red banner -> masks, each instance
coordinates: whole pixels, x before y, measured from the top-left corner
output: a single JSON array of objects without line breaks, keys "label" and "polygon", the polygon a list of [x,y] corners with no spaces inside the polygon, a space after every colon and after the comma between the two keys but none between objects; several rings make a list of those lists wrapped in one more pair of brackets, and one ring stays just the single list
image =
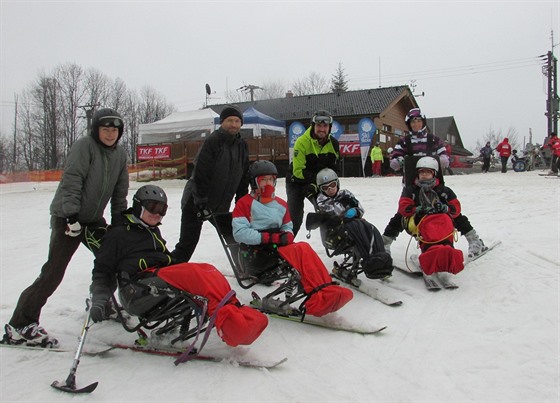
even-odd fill
[{"label": "red banner", "polygon": [[138,160],[143,160],[160,159],[158,160],[166,159],[170,159],[171,155],[171,149],[170,145],[146,146],[142,146],[138,145],[137,148],[137,156]]},{"label": "red banner", "polygon": [[341,142],[339,143],[340,149],[340,153],[343,155],[360,155],[360,143],[358,142]]}]

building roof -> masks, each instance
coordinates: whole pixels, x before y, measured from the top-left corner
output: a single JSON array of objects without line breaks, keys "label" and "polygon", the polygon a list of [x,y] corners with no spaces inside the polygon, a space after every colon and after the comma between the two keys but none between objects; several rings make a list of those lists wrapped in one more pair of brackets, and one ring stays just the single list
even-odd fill
[{"label": "building roof", "polygon": [[[359,90],[336,93],[319,94],[253,101],[236,103],[243,111],[252,105],[261,112],[280,120],[287,121],[310,119],[316,110],[327,110],[336,118],[347,116],[374,116],[379,114],[383,111],[400,96],[409,90],[409,86],[396,86],[383,88]],[[226,104],[210,105],[208,106],[219,114]]]},{"label": "building roof", "polygon": [[431,132],[443,140],[446,140],[448,134],[455,137],[456,143],[451,145],[454,154],[471,156],[473,154],[464,148],[460,134],[453,116],[447,116],[449,117],[428,118],[426,119],[430,132]]}]

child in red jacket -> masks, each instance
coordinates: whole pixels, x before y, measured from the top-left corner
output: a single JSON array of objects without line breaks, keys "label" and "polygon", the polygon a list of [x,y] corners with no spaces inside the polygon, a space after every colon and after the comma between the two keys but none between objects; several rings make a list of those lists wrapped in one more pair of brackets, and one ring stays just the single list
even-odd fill
[{"label": "child in red jacket", "polygon": [[438,272],[447,272],[456,274],[464,268],[462,251],[454,248],[453,244],[455,232],[453,220],[461,213],[460,203],[453,191],[440,183],[436,176],[439,167],[437,160],[432,157],[423,157],[416,163],[417,177],[412,186],[404,187],[399,203],[399,213],[404,217],[406,230],[417,238],[422,253],[419,258],[422,270],[425,275],[431,275]]}]

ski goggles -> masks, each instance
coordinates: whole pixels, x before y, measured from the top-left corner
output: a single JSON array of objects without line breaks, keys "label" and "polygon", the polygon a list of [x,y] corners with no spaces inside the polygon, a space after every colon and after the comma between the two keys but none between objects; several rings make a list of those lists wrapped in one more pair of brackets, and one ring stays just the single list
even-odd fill
[{"label": "ski goggles", "polygon": [[336,180],[328,183],[324,184],[320,186],[320,189],[325,192],[330,189],[332,189],[337,187],[337,182]]},{"label": "ski goggles", "polygon": [[317,116],[313,116],[312,121],[313,123],[317,124],[321,123],[330,125],[331,124],[333,123],[333,119],[332,116],[323,116],[319,115]]},{"label": "ski goggles", "polygon": [[421,111],[419,108],[415,108],[411,110],[410,110],[408,114],[408,118],[410,119],[417,118],[422,118]]},{"label": "ski goggles", "polygon": [[143,203],[143,207],[149,212],[152,214],[157,214],[163,217],[166,214],[168,206],[167,204],[159,201],[155,201],[149,200]]},{"label": "ski goggles", "polygon": [[118,128],[122,126],[123,124],[122,120],[120,117],[116,116],[104,116],[106,117],[102,117],[99,121],[99,125],[105,127],[114,127]]}]

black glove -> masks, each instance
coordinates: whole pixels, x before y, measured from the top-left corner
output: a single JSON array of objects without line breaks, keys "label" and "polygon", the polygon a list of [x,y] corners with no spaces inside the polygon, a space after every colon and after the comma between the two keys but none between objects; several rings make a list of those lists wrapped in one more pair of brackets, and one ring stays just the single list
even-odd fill
[{"label": "black glove", "polygon": [[199,205],[198,208],[197,217],[200,219],[198,220],[204,221],[209,220],[212,216],[212,212],[210,208],[207,205],[203,204],[204,205]]},{"label": "black glove", "polygon": [[305,186],[303,194],[308,199],[314,199],[316,196],[318,192],[318,190],[317,185],[312,183]]},{"label": "black glove", "polygon": [[72,237],[76,237],[80,235],[82,230],[81,224],[78,221],[78,215],[76,214],[66,218],[67,225],[66,228],[65,234],[68,236]]},{"label": "black glove", "polygon": [[105,297],[93,297],[92,301],[92,305],[90,309],[90,316],[92,320],[96,323],[108,319],[108,316],[106,311],[106,307],[108,303],[108,299]]},{"label": "black glove", "polygon": [[112,215],[111,223],[111,227],[115,227],[117,226],[124,225],[126,222],[124,215],[123,216],[124,212],[122,212],[113,216]]},{"label": "black glove", "polygon": [[440,213],[447,214],[449,209],[447,205],[443,203],[439,202],[436,202],[433,207],[435,213]]},{"label": "black glove", "polygon": [[431,207],[419,206],[417,206],[415,212],[416,222],[418,221],[426,215],[431,214],[432,214],[433,211]]}]

